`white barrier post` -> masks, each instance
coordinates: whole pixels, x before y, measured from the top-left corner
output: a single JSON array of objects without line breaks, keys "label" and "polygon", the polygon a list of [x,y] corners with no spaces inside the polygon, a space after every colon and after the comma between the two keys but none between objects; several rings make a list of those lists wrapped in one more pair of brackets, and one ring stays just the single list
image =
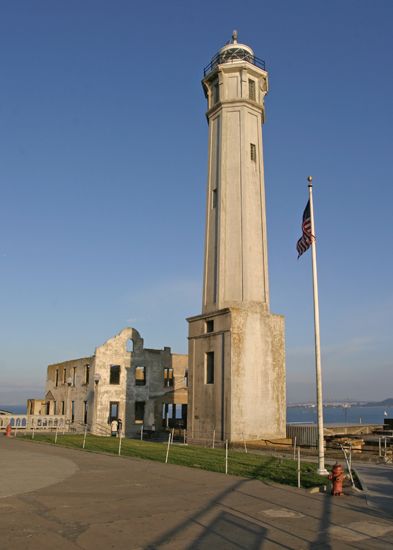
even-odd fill
[{"label": "white barrier post", "polygon": [[144,426],[142,423],[141,429],[141,433],[140,440],[143,441],[143,434],[144,430]]},{"label": "white barrier post", "polygon": [[212,447],[214,450],[215,446],[215,427],[213,430],[213,434]]},{"label": "white barrier post", "polygon": [[174,439],[174,428],[172,428],[171,435],[171,442],[173,445]]},{"label": "white barrier post", "polygon": [[55,439],[54,443],[56,444],[57,443],[58,431],[58,427],[56,424]]},{"label": "white barrier post", "polygon": [[35,431],[35,426],[33,426],[32,437],[32,439],[34,439]]},{"label": "white barrier post", "polygon": [[120,431],[119,436],[119,442],[118,455],[121,456],[121,452],[122,440],[122,431]]},{"label": "white barrier post", "polygon": [[301,470],[300,451],[300,447],[298,447],[298,463],[297,472],[298,484],[298,488],[302,487],[301,486]]},{"label": "white barrier post", "polygon": [[295,435],[294,439],[293,452],[293,458],[295,461],[296,457],[296,448],[297,438]]},{"label": "white barrier post", "polygon": [[228,472],[228,440],[226,440],[225,447],[225,474],[229,473]]},{"label": "white barrier post", "polygon": [[186,431],[187,430],[183,429],[183,442],[185,446],[186,443]]},{"label": "white barrier post", "polygon": [[387,438],[385,435],[384,440],[384,456],[386,460],[387,448]]},{"label": "white barrier post", "polygon": [[168,462],[169,450],[170,445],[171,441],[171,433],[169,433],[168,440],[166,456],[165,463],[167,463]]},{"label": "white barrier post", "polygon": [[17,435],[17,425],[15,420],[15,427],[14,432],[15,432],[14,436],[16,439]]},{"label": "white barrier post", "polygon": [[242,433],[244,446],[245,451],[246,455],[248,453],[246,443],[244,436],[244,433]]},{"label": "white barrier post", "polygon": [[380,436],[378,441],[379,447],[379,456],[381,459],[382,455],[382,447],[381,442],[381,438]]},{"label": "white barrier post", "polygon": [[86,424],[84,432],[84,435],[82,448],[85,449],[86,440],[87,434],[87,424]]}]

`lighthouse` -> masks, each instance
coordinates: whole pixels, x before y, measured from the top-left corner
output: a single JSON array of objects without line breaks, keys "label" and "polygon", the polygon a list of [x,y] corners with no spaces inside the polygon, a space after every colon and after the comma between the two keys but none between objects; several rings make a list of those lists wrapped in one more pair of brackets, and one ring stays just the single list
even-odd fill
[{"label": "lighthouse", "polygon": [[188,431],[190,439],[195,442],[202,442],[214,436],[216,440],[235,442],[243,440],[276,439],[285,437],[286,411],[285,380],[285,350],[284,317],[270,313],[262,127],[265,116],[264,100],[268,90],[268,74],[263,60],[257,58],[249,46],[238,43],[236,30],[230,43],[221,48],[204,70],[203,87],[207,102],[208,140],[208,163],[203,293],[201,314],[187,319],[189,324],[189,398]]}]

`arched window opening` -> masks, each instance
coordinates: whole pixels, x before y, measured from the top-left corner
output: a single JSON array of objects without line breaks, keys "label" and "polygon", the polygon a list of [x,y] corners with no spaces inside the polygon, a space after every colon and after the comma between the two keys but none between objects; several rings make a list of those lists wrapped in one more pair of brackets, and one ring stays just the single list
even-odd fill
[{"label": "arched window opening", "polygon": [[134,350],[134,341],[132,339],[128,339],[126,345],[126,351],[129,352],[133,352]]}]

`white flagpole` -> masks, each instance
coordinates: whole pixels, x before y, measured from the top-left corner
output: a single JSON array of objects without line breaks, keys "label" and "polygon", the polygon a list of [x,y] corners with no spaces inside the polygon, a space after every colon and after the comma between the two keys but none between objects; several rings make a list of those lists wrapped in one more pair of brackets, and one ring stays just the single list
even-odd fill
[{"label": "white flagpole", "polygon": [[311,235],[313,236],[311,245],[312,253],[313,296],[314,298],[314,316],[315,338],[315,354],[316,376],[317,409],[318,423],[318,475],[329,475],[325,467],[324,444],[323,409],[322,383],[321,360],[320,332],[319,317],[318,281],[317,276],[316,249],[315,230],[313,206],[312,183],[312,176],[308,176],[308,183],[310,207]]}]

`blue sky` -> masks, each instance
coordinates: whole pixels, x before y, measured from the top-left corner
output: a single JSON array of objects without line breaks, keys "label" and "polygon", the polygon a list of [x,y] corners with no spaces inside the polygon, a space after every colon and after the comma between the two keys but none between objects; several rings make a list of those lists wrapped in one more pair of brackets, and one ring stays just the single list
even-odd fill
[{"label": "blue sky", "polygon": [[237,28],[240,42],[248,43],[266,63],[270,80],[264,132],[271,310],[286,316],[288,401],[314,400],[313,321],[310,254],[296,260],[295,244],[300,234],[300,220],[307,198],[307,174],[314,176],[324,382],[325,398],[381,399],[393,395],[392,358],[393,264],[391,252],[393,185],[392,141],[393,115],[393,73],[391,69],[393,3],[389,0],[244,1],[148,2],[85,0],[24,0],[0,3],[0,283],[0,404],[14,404],[42,394],[48,363],[86,355],[128,324],[140,330],[148,347],[170,346],[176,352],[187,352],[187,316],[200,313],[207,155],[207,129],[202,81],[203,68]]}]

